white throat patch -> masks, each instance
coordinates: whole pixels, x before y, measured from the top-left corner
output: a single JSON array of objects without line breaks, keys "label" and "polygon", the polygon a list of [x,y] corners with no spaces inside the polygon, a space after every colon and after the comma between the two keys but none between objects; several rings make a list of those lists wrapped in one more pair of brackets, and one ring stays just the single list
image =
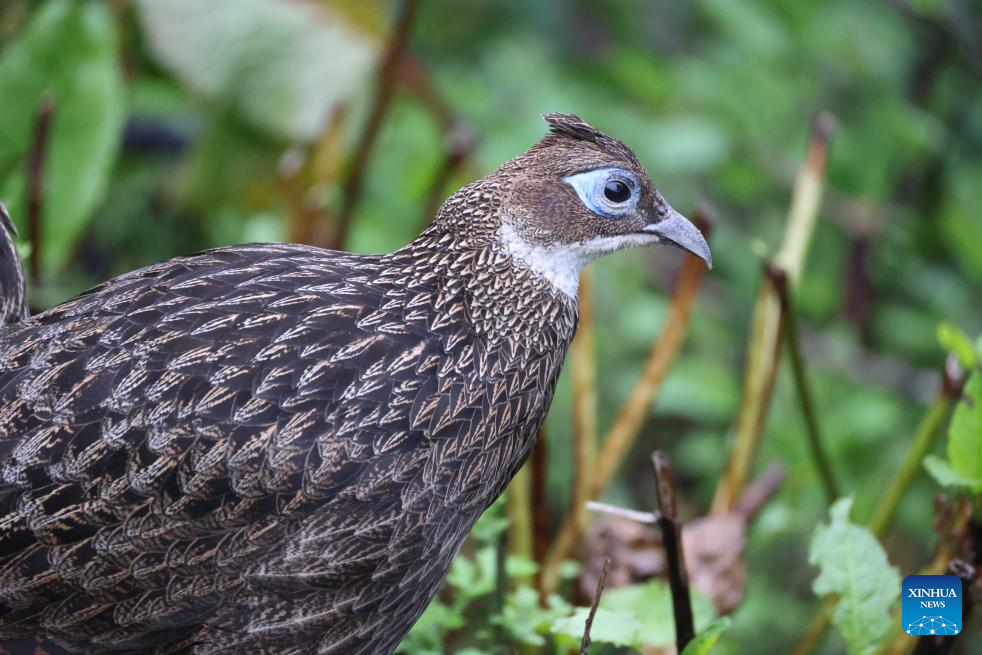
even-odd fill
[{"label": "white throat patch", "polygon": [[553,287],[575,300],[577,299],[579,276],[585,266],[601,255],[627,248],[654,244],[660,240],[654,234],[636,234],[611,237],[598,237],[582,242],[552,246],[545,246],[531,243],[522,237],[508,220],[503,219],[498,234],[499,241],[506,251],[514,258],[548,281]]}]

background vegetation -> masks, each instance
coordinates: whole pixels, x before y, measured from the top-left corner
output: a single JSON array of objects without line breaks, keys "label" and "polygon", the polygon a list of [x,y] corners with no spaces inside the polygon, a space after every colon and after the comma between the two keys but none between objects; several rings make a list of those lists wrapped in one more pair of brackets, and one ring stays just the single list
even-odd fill
[{"label": "background vegetation", "polygon": [[[894,587],[900,577],[955,560],[979,564],[978,493],[982,488],[982,391],[977,372],[947,445],[948,419],[966,373],[977,367],[982,321],[982,6],[972,0],[825,0],[508,1],[193,0],[4,0],[0,5],[0,194],[18,223],[30,269],[33,308],[45,309],[106,278],[159,260],[233,242],[292,240],[365,252],[389,251],[412,239],[447,194],[531,145],[543,132],[545,111],[571,111],[631,144],[673,206],[691,214],[702,199],[714,206],[712,273],[679,272],[683,255],[662,249],[621,253],[593,265],[584,334],[563,377],[537,459],[463,552],[445,591],[404,646],[407,653],[557,651],[578,644],[585,612],[603,555],[614,557],[607,595],[594,624],[595,647],[671,648],[673,637],[668,587],[650,579],[659,551],[654,531],[575,510],[596,491],[603,433],[619,418],[660,332],[675,324],[685,347],[660,386],[649,369],[626,430],[626,452],[602,489],[605,502],[646,511],[656,509],[648,453],[657,448],[671,454],[682,520],[727,515],[746,480],[733,474],[732,453],[755,443],[750,476],[778,463],[785,474],[742,535],[715,523],[697,539],[732,555],[724,572],[710,576],[726,602],[696,595],[696,628],[702,630],[723,606],[732,619],[715,652],[910,652],[917,640],[900,635]],[[786,351],[767,330],[781,314],[779,284],[762,267],[780,251],[777,262],[788,275],[798,344],[831,474],[821,476]],[[600,519],[559,558],[553,538],[571,507],[575,518]],[[831,580],[842,565],[834,545],[854,544],[869,566],[857,579]],[[942,647],[982,653],[979,612],[963,637]],[[825,194],[812,229],[808,195],[825,180]],[[868,617],[845,616],[835,597],[857,599]],[[543,560],[560,583],[541,597]],[[963,371],[950,367],[941,391],[946,349],[955,351]],[[830,518],[829,476],[843,497]],[[669,362],[680,341],[654,347]],[[796,176],[800,203],[788,219]],[[688,322],[682,306],[696,297]],[[823,630],[828,615],[839,630]]]}]

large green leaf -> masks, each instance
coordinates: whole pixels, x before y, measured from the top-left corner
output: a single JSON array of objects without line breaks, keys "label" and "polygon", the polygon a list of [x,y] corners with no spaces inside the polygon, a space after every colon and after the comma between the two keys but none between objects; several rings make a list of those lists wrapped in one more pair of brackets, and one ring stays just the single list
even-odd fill
[{"label": "large green leaf", "polygon": [[982,482],[982,372],[975,371],[968,380],[961,400],[954,413],[949,431],[948,456],[951,466],[965,478]]},{"label": "large green leaf", "polygon": [[[595,615],[591,628],[591,641],[610,644],[617,646],[625,646],[640,648],[642,643],[641,627],[635,616],[631,612],[620,610],[612,610],[599,607]],[[558,635],[562,635],[570,639],[572,643],[578,643],[583,633],[589,613],[589,608],[579,607],[570,616],[561,618],[555,621],[552,626],[552,631]]]},{"label": "large green leaf", "polygon": [[333,111],[364,85],[380,50],[376,39],[354,24],[340,11],[306,0],[283,2],[276,0],[237,0],[233,2],[203,2],[199,0],[137,0],[141,21],[156,59],[198,94],[276,137],[308,141],[316,138]]},{"label": "large green leaf", "polygon": [[[644,583],[609,589],[603,594],[591,632],[593,641],[638,648],[645,646],[666,646],[675,642],[674,622],[670,588],[661,581],[653,580]],[[582,635],[589,608],[577,608],[571,616],[554,622],[553,632],[577,639]],[[692,590],[691,596],[696,629],[709,625],[715,616],[715,609],[710,599],[696,590]]]},{"label": "large green leaf", "polygon": [[9,45],[0,58],[0,199],[6,201],[16,221],[23,226],[26,221],[26,159],[32,143],[40,100],[46,93],[54,105],[43,167],[42,217],[43,267],[49,270],[61,267],[105,190],[118,147],[124,115],[124,92],[115,56],[116,40],[113,19],[104,1],[53,0],[42,5],[18,39]]},{"label": "large green leaf", "polygon": [[947,487],[963,487],[968,489],[974,493],[982,493],[982,479],[977,479],[969,478],[959,472],[946,460],[934,455],[928,455],[924,460],[924,466],[931,475],[941,485]]},{"label": "large green leaf", "polygon": [[868,529],[850,523],[848,517],[853,498],[844,498],[837,501],[830,509],[831,523],[816,528],[809,550],[809,562],[821,569],[813,585],[814,592],[820,595],[835,594],[839,596],[832,620],[842,635],[851,654],[865,654],[875,652],[879,643],[892,627],[889,609],[900,597],[900,578],[896,569],[890,565],[880,544]]},{"label": "large green leaf", "polygon": [[948,459],[944,460],[934,455],[930,455],[924,459],[925,468],[943,486],[963,487],[974,493],[982,493],[982,372],[976,370],[967,381],[962,398],[955,410],[949,429],[947,449]]}]

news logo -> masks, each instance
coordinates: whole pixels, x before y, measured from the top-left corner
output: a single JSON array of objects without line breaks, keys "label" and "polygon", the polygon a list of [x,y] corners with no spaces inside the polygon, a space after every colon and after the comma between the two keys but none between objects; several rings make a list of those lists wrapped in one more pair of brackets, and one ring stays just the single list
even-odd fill
[{"label": "news logo", "polygon": [[903,580],[902,591],[902,627],[907,635],[956,635],[962,630],[962,580],[956,576],[950,575],[910,575]]}]

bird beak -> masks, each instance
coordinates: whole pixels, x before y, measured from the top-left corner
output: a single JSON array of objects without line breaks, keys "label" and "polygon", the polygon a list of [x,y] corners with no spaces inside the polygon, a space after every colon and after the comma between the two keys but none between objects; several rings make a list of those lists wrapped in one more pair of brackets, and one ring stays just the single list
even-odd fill
[{"label": "bird beak", "polygon": [[671,208],[668,217],[656,223],[648,225],[643,228],[644,232],[656,235],[660,238],[701,258],[706,264],[708,268],[712,269],[712,259],[709,247],[705,239],[695,225],[675,210]]}]

